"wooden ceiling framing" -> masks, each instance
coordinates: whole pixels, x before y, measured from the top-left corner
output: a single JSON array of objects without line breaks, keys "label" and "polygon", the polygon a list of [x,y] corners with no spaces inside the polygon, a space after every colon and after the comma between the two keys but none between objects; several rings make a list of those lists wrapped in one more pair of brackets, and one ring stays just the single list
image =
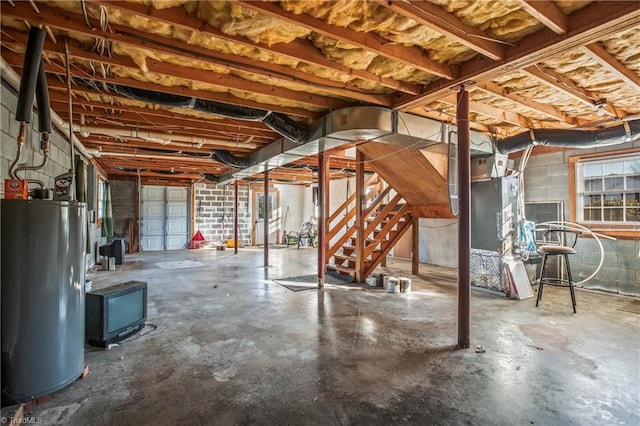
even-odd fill
[{"label": "wooden ceiling framing", "polygon": [[[1,2],[2,59],[20,75],[29,25],[43,26],[48,32],[43,54],[50,88],[52,109],[65,120],[73,119],[76,135],[88,149],[95,150],[97,162],[109,176],[141,176],[150,181],[188,183],[225,174],[232,168],[208,156],[214,150],[223,150],[242,158],[282,137],[260,121],[248,121],[131,99],[114,90],[112,85],[282,114],[301,127],[334,110],[348,106],[373,105],[401,110],[447,122],[455,122],[455,88],[470,82],[472,129],[503,137],[535,128],[586,128],[640,116],[640,48],[633,34],[640,33],[640,1],[595,2],[506,0],[502,8],[463,10],[456,2],[399,0],[293,2],[289,1],[172,2],[169,8],[159,2],[81,0],[68,2],[28,2],[6,1]],[[317,159],[312,157],[271,171],[275,180],[303,183],[313,180]],[[337,156],[331,177],[349,176],[356,167],[352,160]],[[65,56],[67,51],[73,80],[72,89],[73,117],[69,117]],[[577,62],[573,69],[566,64],[566,54]],[[522,28],[508,27],[520,21]]]}]

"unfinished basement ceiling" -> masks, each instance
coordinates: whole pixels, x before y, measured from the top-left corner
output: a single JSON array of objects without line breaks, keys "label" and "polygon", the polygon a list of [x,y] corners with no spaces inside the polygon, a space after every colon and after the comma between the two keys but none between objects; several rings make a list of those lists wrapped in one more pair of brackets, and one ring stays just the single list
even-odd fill
[{"label": "unfinished basement ceiling", "polygon": [[[391,108],[451,123],[455,122],[456,85],[473,80],[470,90],[472,129],[499,137],[539,128],[597,128],[640,115],[640,2],[538,1],[377,1],[116,1],[1,2],[2,58],[20,75],[29,25],[43,26],[50,33],[43,49],[53,110],[68,121],[65,45],[66,38],[73,81],[73,119],[76,135],[88,149],[101,152],[96,161],[110,177],[142,175],[147,180],[189,183],[202,178],[225,175],[234,168],[210,157],[212,150],[221,150],[244,158],[281,137],[276,131],[259,121],[247,121],[128,97],[114,88],[144,89],[145,93],[169,94],[271,112],[303,129],[333,110],[351,106],[370,105]],[[271,170],[271,178],[308,183],[310,171],[318,162],[312,157]],[[349,175],[351,163],[345,159],[333,177]]]}]

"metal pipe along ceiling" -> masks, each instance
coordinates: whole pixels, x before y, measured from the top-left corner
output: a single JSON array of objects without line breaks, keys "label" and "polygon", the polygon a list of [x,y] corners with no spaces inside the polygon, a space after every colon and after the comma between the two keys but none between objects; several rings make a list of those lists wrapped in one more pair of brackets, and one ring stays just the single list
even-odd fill
[{"label": "metal pipe along ceiling", "polygon": [[123,138],[126,139],[138,139],[163,145],[169,145],[187,147],[201,147],[206,144],[214,145],[219,147],[236,148],[240,147],[251,149],[255,149],[259,146],[250,142],[253,138],[249,137],[246,141],[234,142],[204,137],[183,135],[169,135],[165,133],[146,130],[124,128],[120,129],[107,128],[95,126],[80,126],[76,131],[82,135],[87,136],[91,134],[97,134]]}]

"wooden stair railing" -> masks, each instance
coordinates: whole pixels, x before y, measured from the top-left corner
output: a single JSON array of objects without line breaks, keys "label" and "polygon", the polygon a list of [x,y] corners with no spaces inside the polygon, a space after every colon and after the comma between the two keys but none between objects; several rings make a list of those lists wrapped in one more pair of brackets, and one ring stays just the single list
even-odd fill
[{"label": "wooden stair railing", "polygon": [[394,245],[399,241],[411,224],[411,211],[409,206],[398,193],[386,204],[382,202],[388,195],[392,188],[387,186],[381,191],[381,180],[375,181],[372,176],[366,183],[366,187],[374,187],[365,195],[370,205],[364,213],[365,228],[363,232],[364,244],[364,260],[361,271],[356,271],[357,253],[356,243],[357,239],[357,229],[353,220],[356,214],[355,207],[345,212],[355,201],[356,194],[352,194],[334,213],[330,215],[327,222],[332,223],[343,213],[342,218],[330,227],[327,233],[328,241],[332,240],[343,230],[343,234],[327,248],[326,259],[328,260],[333,258],[334,262],[326,265],[327,269],[365,278],[381,263]]}]

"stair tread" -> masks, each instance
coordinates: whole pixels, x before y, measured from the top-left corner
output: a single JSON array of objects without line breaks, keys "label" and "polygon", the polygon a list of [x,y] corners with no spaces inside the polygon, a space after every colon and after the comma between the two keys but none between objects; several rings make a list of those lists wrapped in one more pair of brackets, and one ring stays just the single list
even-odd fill
[{"label": "stair tread", "polygon": [[325,268],[335,270],[337,271],[352,274],[356,273],[355,272],[355,268],[351,268],[339,265],[331,264],[327,264]]},{"label": "stair tread", "polygon": [[351,255],[342,253],[343,254],[334,254],[333,257],[337,259],[347,260],[351,261],[355,261],[356,259],[356,257]]}]

